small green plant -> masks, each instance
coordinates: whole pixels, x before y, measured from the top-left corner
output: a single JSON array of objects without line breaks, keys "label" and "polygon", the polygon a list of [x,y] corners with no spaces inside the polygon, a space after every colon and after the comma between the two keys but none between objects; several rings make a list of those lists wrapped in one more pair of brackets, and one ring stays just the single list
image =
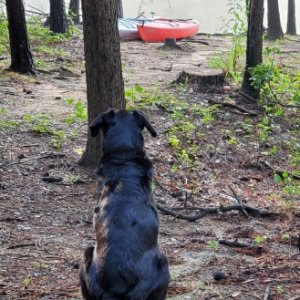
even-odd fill
[{"label": "small green plant", "polygon": [[32,115],[28,114],[24,114],[23,116],[23,120],[26,124],[30,124],[31,126],[32,131],[39,134],[49,135],[53,136],[49,144],[54,148],[56,149],[60,149],[67,140],[67,136],[65,132],[62,130],[53,129],[53,125],[50,120],[50,116],[45,114],[36,114]]},{"label": "small green plant", "polygon": [[[68,54],[67,52],[60,48],[56,48],[52,46],[42,45],[38,45],[34,47],[34,51],[39,52],[37,53],[41,53],[48,54],[54,56],[67,56]],[[35,61],[36,63],[36,60]]]},{"label": "small green plant", "polygon": [[47,266],[44,262],[40,261],[36,262],[35,261],[34,265],[36,268],[40,270],[48,268],[47,267]]},{"label": "small green plant", "polygon": [[42,45],[46,43],[49,44],[53,44],[58,43],[69,40],[73,35],[74,33],[78,33],[78,30],[73,26],[69,26],[68,32],[63,34],[59,34],[55,33],[55,34],[49,30],[49,28],[43,26],[41,21],[39,17],[33,16],[32,15],[27,22],[27,28],[28,34],[33,45],[37,43]]},{"label": "small green plant", "polygon": [[230,0],[228,3],[228,15],[230,16],[229,21],[224,19],[224,24],[223,28],[224,33],[232,33],[232,43],[230,51],[217,56],[212,57],[208,62],[209,66],[216,68],[221,68],[226,74],[226,78],[232,81],[236,84],[240,83],[242,79],[242,73],[243,69],[238,67],[239,60],[245,53],[245,48],[244,43],[247,30],[247,22],[248,8],[245,4],[241,4],[239,0]]},{"label": "small green plant", "polygon": [[9,48],[9,40],[8,27],[8,23],[6,17],[3,12],[0,11],[0,54],[2,54],[8,52]]},{"label": "small green plant", "polygon": [[77,175],[69,175],[65,177],[65,181],[68,183],[72,184],[81,183],[83,182],[81,176]]},{"label": "small green plant", "polygon": [[87,111],[85,105],[80,100],[76,101],[74,99],[70,98],[68,99],[66,99],[66,103],[74,108],[74,112],[66,117],[64,121],[67,124],[71,124],[80,122],[88,120],[87,119]]},{"label": "small green plant", "polygon": [[31,281],[31,278],[28,276],[26,276],[24,277],[22,282],[25,288],[26,288],[30,285]]},{"label": "small green plant", "polygon": [[276,117],[284,115],[284,106],[295,105],[300,105],[300,72],[298,71],[293,74],[283,71],[281,59],[276,59],[274,56],[281,54],[280,48],[276,47],[271,48],[267,47],[264,52],[265,58],[265,62],[251,69],[250,69],[252,85],[257,89],[261,89],[261,105],[265,108],[267,113],[275,116]]},{"label": "small green plant", "polygon": [[52,133],[53,137],[50,143],[51,146],[56,149],[61,149],[61,148],[66,141],[67,139],[67,137],[64,131],[62,130],[53,130]]},{"label": "small green plant", "polygon": [[125,96],[126,106],[128,109],[135,106],[135,102],[137,101],[140,101],[141,96],[145,93],[145,91],[140,85],[136,85],[131,88],[125,90]]},{"label": "small green plant", "polygon": [[219,242],[214,240],[210,241],[209,242],[208,240],[207,245],[210,250],[217,250],[219,246]]},{"label": "small green plant", "polygon": [[202,107],[198,105],[193,105],[191,108],[191,110],[193,114],[202,116],[202,119],[203,123],[207,124],[212,123],[215,119],[215,118],[214,114],[218,111],[219,107],[219,105],[212,105],[208,107]]},{"label": "small green plant", "polygon": [[32,131],[41,134],[51,134],[52,132],[49,115],[43,114],[36,114],[32,115],[28,114],[24,114],[23,116],[23,120],[27,122],[32,124]]},{"label": "small green plant", "polygon": [[278,285],[275,290],[277,295],[281,295],[285,293],[283,292],[285,292],[283,287],[279,285]]},{"label": "small green plant", "polygon": [[0,120],[0,131],[13,131],[15,130],[20,126],[20,122],[19,121],[11,120]]},{"label": "small green plant", "polygon": [[255,244],[260,245],[266,242],[267,238],[266,236],[256,236],[254,240]]},{"label": "small green plant", "polygon": [[179,147],[180,143],[180,140],[175,136],[173,135],[169,137],[168,140],[169,145],[176,149]]},{"label": "small green plant", "polygon": [[289,241],[291,239],[291,235],[288,233],[283,233],[281,236],[281,240],[284,241]]}]

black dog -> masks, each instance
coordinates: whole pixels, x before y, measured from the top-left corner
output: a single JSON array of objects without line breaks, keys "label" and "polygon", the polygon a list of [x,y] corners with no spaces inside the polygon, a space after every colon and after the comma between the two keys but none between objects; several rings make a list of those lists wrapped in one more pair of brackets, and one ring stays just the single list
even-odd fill
[{"label": "black dog", "polygon": [[83,297],[87,300],[161,300],[165,299],[170,278],[167,259],[158,249],[157,243],[159,224],[158,216],[152,196],[151,186],[152,178],[152,163],[144,154],[142,130],[145,126],[152,136],[156,136],[156,132],[144,115],[136,111],[131,112],[110,110],[99,115],[90,127],[91,135],[97,136],[101,128],[103,132],[103,157],[97,172],[102,191],[99,206],[94,209],[94,223],[96,235],[96,247],[89,247],[85,250],[83,263],[80,270],[80,280]]}]

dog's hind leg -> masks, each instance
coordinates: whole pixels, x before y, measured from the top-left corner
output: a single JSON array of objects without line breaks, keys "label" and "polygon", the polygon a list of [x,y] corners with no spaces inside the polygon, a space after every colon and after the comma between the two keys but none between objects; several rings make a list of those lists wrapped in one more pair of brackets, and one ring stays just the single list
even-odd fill
[{"label": "dog's hind leg", "polygon": [[158,289],[149,295],[149,297],[145,300],[165,300],[166,298],[167,291],[167,287],[163,287],[163,289]]}]

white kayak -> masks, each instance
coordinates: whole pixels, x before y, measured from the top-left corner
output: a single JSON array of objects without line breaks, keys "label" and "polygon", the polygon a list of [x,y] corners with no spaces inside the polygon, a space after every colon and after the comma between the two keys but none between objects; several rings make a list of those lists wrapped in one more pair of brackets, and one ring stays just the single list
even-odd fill
[{"label": "white kayak", "polygon": [[119,35],[120,39],[125,40],[137,40],[141,39],[137,27],[137,25],[141,24],[146,20],[133,19],[127,18],[129,19],[123,18],[119,18],[118,21],[118,25]]}]

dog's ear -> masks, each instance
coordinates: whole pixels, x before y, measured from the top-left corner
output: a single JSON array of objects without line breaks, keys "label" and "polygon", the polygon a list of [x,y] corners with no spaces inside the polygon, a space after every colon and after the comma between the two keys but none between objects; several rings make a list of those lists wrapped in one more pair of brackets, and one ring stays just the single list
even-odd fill
[{"label": "dog's ear", "polygon": [[103,114],[101,114],[97,116],[92,122],[89,127],[91,134],[92,137],[96,137],[99,133],[99,131],[103,123]]},{"label": "dog's ear", "polygon": [[147,128],[147,129],[153,137],[156,137],[157,135],[157,133],[146,117],[142,112],[138,111],[133,111],[134,118],[135,117],[141,122],[142,126]]},{"label": "dog's ear", "polygon": [[109,110],[103,113],[100,113],[92,122],[89,127],[91,134],[92,137],[96,137],[99,133],[99,130],[105,125],[107,125],[107,122],[115,116],[115,111],[112,109]]}]

